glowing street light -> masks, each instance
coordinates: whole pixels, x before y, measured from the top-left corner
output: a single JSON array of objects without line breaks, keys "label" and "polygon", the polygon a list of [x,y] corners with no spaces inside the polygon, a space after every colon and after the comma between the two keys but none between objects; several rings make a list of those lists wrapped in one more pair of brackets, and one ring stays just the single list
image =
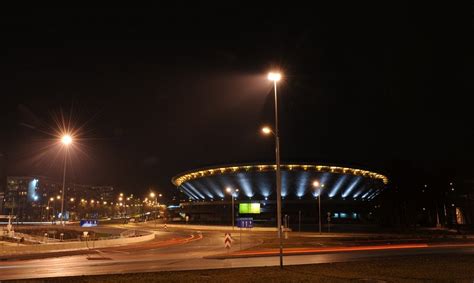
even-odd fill
[{"label": "glowing street light", "polygon": [[237,189],[233,190],[231,187],[227,187],[226,190],[227,193],[231,194],[231,198],[232,212],[232,228],[234,231],[234,216],[235,218],[234,211],[234,201],[235,193],[239,192],[239,189]]},{"label": "glowing street light", "polygon": [[319,189],[318,196],[318,205],[319,215],[318,213],[319,219],[319,232],[320,234],[322,230],[321,227],[321,201],[320,203],[321,197],[321,193],[322,189],[324,186],[324,184],[320,184],[317,180],[313,182],[313,186],[316,190],[317,187]]},{"label": "glowing street light", "polygon": [[268,127],[266,126],[261,129],[261,130],[263,134],[267,135],[271,133],[273,133],[273,131]]},{"label": "glowing street light", "polygon": [[268,80],[272,81],[277,82],[281,80],[281,75],[280,73],[270,72],[267,77],[268,79]]},{"label": "glowing street light", "polygon": [[61,141],[64,145],[68,145],[72,143],[72,137],[68,134],[64,135],[63,135],[61,139]]},{"label": "glowing street light", "polygon": [[280,72],[269,72],[267,79],[273,82],[275,105],[275,129],[274,133],[269,127],[262,128],[262,132],[265,134],[273,133],[275,137],[275,148],[276,170],[276,187],[277,209],[277,226],[279,242],[279,250],[280,264],[280,268],[283,268],[283,252],[282,231],[281,206],[282,208],[281,199],[281,179],[280,156],[279,131],[278,124],[278,105],[277,86],[277,82],[281,80],[282,76]]}]

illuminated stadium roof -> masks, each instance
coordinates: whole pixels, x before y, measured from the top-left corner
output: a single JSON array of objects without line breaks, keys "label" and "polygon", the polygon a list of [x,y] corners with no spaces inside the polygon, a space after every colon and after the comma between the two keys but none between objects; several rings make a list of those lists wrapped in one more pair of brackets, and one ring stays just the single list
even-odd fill
[{"label": "illuminated stadium roof", "polygon": [[[370,200],[380,193],[388,182],[388,178],[381,174],[365,170],[346,167],[306,164],[282,164],[282,197],[300,199],[313,196],[318,196],[320,190],[315,190],[311,184],[315,179],[325,186],[322,191],[322,197],[361,200]],[[187,172],[174,177],[171,181],[192,200],[210,200],[224,198],[224,189],[228,186],[238,189],[241,198],[266,199],[274,192],[275,182],[275,174],[276,164],[246,164],[242,165],[225,166],[205,168]]]}]

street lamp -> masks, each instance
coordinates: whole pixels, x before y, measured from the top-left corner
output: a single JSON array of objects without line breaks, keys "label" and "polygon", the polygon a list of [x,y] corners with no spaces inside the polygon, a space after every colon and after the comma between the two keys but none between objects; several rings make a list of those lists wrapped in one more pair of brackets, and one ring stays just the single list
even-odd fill
[{"label": "street lamp", "polygon": [[[155,208],[157,204],[157,195],[153,192],[151,192],[149,196],[150,196],[150,198],[154,199],[155,203]],[[154,208],[153,212],[154,212],[155,222],[155,226],[156,228],[157,216],[156,211]],[[152,207],[153,209],[153,206]]]},{"label": "street lamp", "polygon": [[[49,220],[50,216],[50,211],[49,213],[50,207],[50,202],[53,202],[54,200],[54,198],[52,197],[50,197],[47,204],[47,211],[48,209],[47,218],[48,222],[50,219]],[[53,210],[53,215],[54,213],[54,208]],[[54,203],[53,204],[54,206]]]},{"label": "street lamp", "polygon": [[235,218],[234,211],[234,198],[236,193],[239,192],[239,189],[237,189],[233,190],[231,187],[227,187],[226,190],[227,193],[231,194],[231,198],[232,212],[232,230],[234,230],[234,216]]},{"label": "street lamp", "polygon": [[280,267],[283,268],[283,245],[282,241],[281,208],[281,181],[280,158],[279,130],[278,123],[278,105],[277,86],[277,82],[281,80],[281,74],[276,72],[270,72],[268,75],[268,80],[273,81],[274,90],[275,108],[275,132],[271,131],[269,127],[262,128],[262,132],[265,134],[273,133],[275,137],[275,142],[276,176],[277,212],[277,227],[278,231],[279,245]]},{"label": "street lamp", "polygon": [[70,145],[72,144],[73,140],[71,135],[67,134],[66,134],[61,137],[61,142],[63,145],[65,149],[64,163],[63,176],[62,196],[61,201],[61,217],[60,221],[62,226],[64,226],[64,204],[65,186],[66,170],[68,151]]},{"label": "street lamp", "polygon": [[319,233],[321,234],[322,229],[321,228],[321,193],[323,192],[321,192],[324,187],[324,184],[320,184],[319,181],[314,181],[313,183],[313,187],[315,188],[319,188],[318,197],[318,206],[319,214],[318,212],[319,220]]},{"label": "street lamp", "polygon": [[265,134],[269,134],[274,132],[267,126],[266,126],[262,128],[262,132]]}]

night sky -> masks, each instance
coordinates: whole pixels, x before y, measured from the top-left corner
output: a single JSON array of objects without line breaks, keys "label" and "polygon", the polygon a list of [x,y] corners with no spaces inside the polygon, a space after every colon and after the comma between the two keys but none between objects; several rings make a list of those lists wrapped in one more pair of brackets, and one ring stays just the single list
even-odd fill
[{"label": "night sky", "polygon": [[265,76],[270,69],[279,68],[285,75],[280,85],[281,151],[283,162],[302,161],[354,166],[398,176],[400,168],[430,174],[461,175],[471,179],[474,172],[474,136],[472,110],[473,81],[472,14],[448,23],[426,11],[387,13],[360,11],[274,14],[268,13],[211,16],[202,14],[171,19],[150,15],[121,16],[3,17],[1,21],[2,44],[0,48],[0,152],[7,156],[7,172],[11,175],[37,174],[57,178],[61,176],[61,160],[54,149],[44,153],[45,146],[53,143],[51,135],[57,117],[70,117],[74,127],[80,127],[80,150],[72,155],[69,179],[78,183],[109,184],[128,192],[143,193],[151,186],[165,193],[175,191],[169,179],[180,172],[204,166],[233,163],[274,161],[274,139],[259,134],[260,125],[273,123],[273,91]]}]

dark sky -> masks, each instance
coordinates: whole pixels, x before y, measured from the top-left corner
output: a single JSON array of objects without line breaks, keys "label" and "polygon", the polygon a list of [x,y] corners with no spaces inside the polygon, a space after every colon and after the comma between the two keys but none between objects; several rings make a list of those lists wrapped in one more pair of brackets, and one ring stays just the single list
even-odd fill
[{"label": "dark sky", "polygon": [[354,11],[322,11],[301,14],[297,12],[226,15],[212,17],[213,13],[167,18],[156,15],[30,17],[2,17],[1,27],[2,41],[0,59],[0,151],[8,156],[7,171],[15,175],[37,174],[60,178],[61,164],[54,149],[44,153],[45,146],[53,142],[45,132],[52,132],[55,117],[71,115],[74,126],[82,126],[79,150],[73,154],[69,178],[79,183],[111,184],[130,192],[143,192],[151,185],[165,192],[174,190],[169,180],[177,173],[198,167],[239,162],[274,161],[273,139],[259,135],[260,125],[273,122],[273,100],[271,84],[266,80],[266,73],[273,68],[280,68],[285,75],[280,87],[281,143],[283,161],[304,161],[359,166],[389,174],[398,166],[430,173],[461,174],[470,177],[474,171],[474,136],[471,98],[473,91],[472,13],[453,21],[446,15],[423,10],[374,13],[360,7]]}]

